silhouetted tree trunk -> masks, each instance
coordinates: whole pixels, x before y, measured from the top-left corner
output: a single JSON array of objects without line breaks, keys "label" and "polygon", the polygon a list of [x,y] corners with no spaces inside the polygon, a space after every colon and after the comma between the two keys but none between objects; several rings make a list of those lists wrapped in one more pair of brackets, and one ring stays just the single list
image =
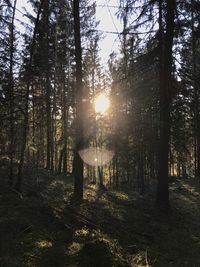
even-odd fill
[{"label": "silhouetted tree trunk", "polygon": [[[32,141],[34,148],[35,146],[36,139],[35,135],[36,121],[35,115],[36,111],[35,102],[35,97],[33,92],[32,95],[33,93],[32,104]],[[33,149],[32,154],[32,161],[33,165],[37,164],[36,161],[36,153],[35,149]],[[34,89],[32,85],[32,93]]]},{"label": "silhouetted tree trunk", "polygon": [[194,128],[195,140],[195,175],[199,180],[200,178],[200,125],[199,106],[199,91],[197,77],[197,73],[196,46],[196,37],[195,30],[194,7],[194,0],[191,0],[191,19],[192,39],[192,70],[194,94],[194,124],[195,130]]},{"label": "silhouetted tree trunk", "polygon": [[55,109],[56,103],[56,97],[54,92],[53,96],[52,107],[53,105],[52,109],[51,120],[51,158],[50,163],[51,161],[50,168],[53,172],[55,168],[55,141],[54,143],[55,139],[54,140],[55,132],[55,120],[56,116],[55,112],[56,113]]},{"label": "silhouetted tree trunk", "polygon": [[144,172],[144,154],[143,149],[141,146],[141,150],[139,154],[139,170],[140,178],[139,176],[140,181],[140,185],[139,186],[140,189],[140,193],[142,196],[145,192],[145,187]]},{"label": "silhouetted tree trunk", "polygon": [[160,143],[158,175],[157,200],[157,205],[163,208],[169,208],[169,199],[168,176],[168,161],[169,147],[170,125],[170,109],[171,95],[170,95],[172,84],[172,79],[171,75],[172,67],[172,49],[173,45],[174,25],[175,4],[175,0],[166,0],[166,32],[163,36],[162,23],[162,10],[161,1],[159,1],[160,23],[160,85]]},{"label": "silhouetted tree trunk", "polygon": [[58,27],[56,23],[55,30],[55,34],[54,47],[55,51],[54,64],[54,82],[53,93],[53,97],[52,120],[52,146],[51,165],[51,170],[56,170],[58,171],[57,159],[57,155],[56,136],[56,130],[57,126],[56,121],[57,97],[57,93],[56,95],[57,89],[57,71],[58,53]]},{"label": "silhouetted tree trunk", "polygon": [[46,124],[47,144],[47,151],[46,168],[50,170],[51,162],[51,116],[51,87],[50,82],[49,55],[49,0],[45,0],[47,1],[44,1],[44,10],[43,8],[44,15],[44,19],[45,27],[44,25],[45,37],[45,41],[44,39],[45,45],[45,71],[45,86],[46,92],[45,96],[46,106]]},{"label": "silhouetted tree trunk", "polygon": [[63,173],[67,173],[67,125],[68,115],[67,100],[66,93],[65,76],[65,72],[63,72],[63,108],[62,121],[63,127],[62,125],[63,131],[63,163]]},{"label": "silhouetted tree trunk", "polygon": [[58,172],[60,175],[62,171],[62,167],[63,155],[63,147],[60,151],[60,153],[58,165]]},{"label": "silhouetted tree trunk", "polygon": [[83,136],[83,104],[82,100],[83,94],[82,69],[82,51],[81,47],[80,24],[79,1],[80,0],[74,0],[73,5],[74,26],[75,42],[75,50],[76,72],[76,92],[75,96],[76,106],[76,139],[74,155],[74,166],[73,170],[74,174],[74,198],[80,201],[83,197],[83,162],[79,154],[79,149],[80,151],[83,147],[84,143]]},{"label": "silhouetted tree trunk", "polygon": [[16,7],[17,0],[15,0],[14,3],[13,10],[12,19],[10,27],[10,58],[9,77],[9,90],[10,118],[10,157],[9,176],[9,181],[10,185],[12,185],[13,179],[13,167],[14,147],[14,89],[13,70],[13,64],[14,44],[14,22]]},{"label": "silhouetted tree trunk", "polygon": [[38,24],[42,6],[45,0],[41,1],[41,2],[39,7],[34,29],[32,41],[30,53],[29,63],[27,67],[27,81],[26,90],[25,103],[24,116],[24,120],[23,127],[21,144],[20,159],[18,167],[18,175],[17,180],[15,185],[15,189],[19,191],[21,191],[22,173],[22,171],[24,163],[25,151],[27,142],[28,126],[29,118],[28,114],[29,104],[29,96],[31,81],[32,63],[34,50],[35,48],[35,40],[38,27]]}]

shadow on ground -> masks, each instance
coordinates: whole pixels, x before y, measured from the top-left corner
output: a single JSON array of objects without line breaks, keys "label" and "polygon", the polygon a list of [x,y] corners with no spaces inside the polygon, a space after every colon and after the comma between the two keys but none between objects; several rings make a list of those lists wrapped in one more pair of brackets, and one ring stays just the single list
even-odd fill
[{"label": "shadow on ground", "polygon": [[27,168],[25,175],[25,181],[29,180],[29,186],[24,185],[24,191],[22,197],[6,187],[1,180],[2,185],[0,191],[0,267],[63,267],[67,266],[98,267],[102,266],[106,267],[155,266],[159,267],[172,266],[177,267],[188,266],[192,267],[200,266],[200,235],[199,231],[200,209],[200,192],[198,186],[192,181],[180,181],[181,189],[171,189],[171,196],[172,210],[169,214],[162,213],[154,208],[154,201],[150,194],[142,197],[131,189],[117,190],[99,190],[93,185],[88,185],[85,191],[84,200],[80,205],[69,203],[72,191],[72,181],[70,177],[61,177],[45,172],[36,172],[40,182],[36,181],[34,171]]}]

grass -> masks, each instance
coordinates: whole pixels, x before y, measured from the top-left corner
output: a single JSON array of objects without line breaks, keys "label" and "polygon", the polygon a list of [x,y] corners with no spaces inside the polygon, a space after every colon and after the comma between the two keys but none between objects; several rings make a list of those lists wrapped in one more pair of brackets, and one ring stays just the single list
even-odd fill
[{"label": "grass", "polygon": [[170,191],[172,210],[167,214],[159,212],[154,206],[153,192],[142,197],[131,189],[99,191],[94,185],[86,186],[83,202],[78,206],[70,205],[70,198],[72,191],[71,177],[60,177],[44,171],[38,172],[41,179],[40,184],[35,184],[35,172],[27,167],[25,171],[25,180],[29,180],[29,186],[24,185],[23,198],[5,187],[5,181],[1,178],[0,201],[0,267],[64,267],[68,266],[95,267],[139,267],[146,266],[163,267],[167,266],[180,267],[184,266],[195,267],[200,267],[200,234],[199,230],[200,212],[200,190],[193,180],[181,180],[181,190],[172,187]]}]

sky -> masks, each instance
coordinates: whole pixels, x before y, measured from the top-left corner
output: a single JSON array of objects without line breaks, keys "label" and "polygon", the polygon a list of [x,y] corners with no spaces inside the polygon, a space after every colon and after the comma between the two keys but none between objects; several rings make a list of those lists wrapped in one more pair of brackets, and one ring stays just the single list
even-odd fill
[{"label": "sky", "polygon": [[[121,32],[122,30],[122,26],[120,22],[116,17],[115,13],[116,13],[118,9],[113,7],[114,6],[118,7],[119,3],[119,0],[96,0],[96,7],[97,5],[96,14],[96,20],[100,22],[98,28],[98,30],[103,32],[103,38],[100,40],[99,45],[100,51],[100,55],[102,63],[103,64],[107,63],[109,56],[113,51],[117,52],[119,49],[119,37],[117,34],[107,33],[105,32]],[[29,24],[29,19],[24,16],[20,13],[20,11],[24,13],[23,6],[30,10],[30,5],[29,5],[27,0],[18,0],[17,5],[16,18],[24,22]],[[23,31],[23,27],[19,25],[18,21],[16,19],[16,24],[19,28],[20,26],[20,31]],[[92,0],[88,2],[91,3],[95,2]]]},{"label": "sky", "polygon": [[[96,0],[97,9],[96,10],[96,17],[97,21],[100,21],[98,28],[98,30],[105,32],[121,32],[122,30],[122,25],[115,15],[118,9],[113,7],[119,5],[119,0]],[[100,41],[99,46],[101,50],[100,53],[101,59],[102,57],[102,62],[106,62],[108,60],[109,56],[113,51],[117,52],[119,49],[119,43],[120,45],[119,36],[116,34],[109,33],[105,33],[103,34],[104,38]]]}]

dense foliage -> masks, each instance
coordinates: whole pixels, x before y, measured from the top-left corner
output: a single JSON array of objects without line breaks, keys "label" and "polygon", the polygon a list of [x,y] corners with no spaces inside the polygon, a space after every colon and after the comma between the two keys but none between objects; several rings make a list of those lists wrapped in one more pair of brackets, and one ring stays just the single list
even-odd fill
[{"label": "dense foliage", "polygon": [[[100,64],[99,43],[101,36],[97,30],[98,23],[95,18],[96,4],[87,1],[43,1],[31,0],[27,9],[18,10],[16,1],[4,0],[0,6],[0,21],[1,25],[0,36],[0,112],[1,116],[0,149],[1,157],[6,157],[10,160],[9,173],[9,184],[21,191],[23,163],[45,168],[54,172],[76,175],[78,169],[89,181],[98,182],[98,176],[101,186],[117,186],[126,182],[143,194],[158,176],[157,202],[168,206],[168,176],[191,176],[200,177],[200,122],[199,111],[200,43],[199,2],[194,0],[186,1],[119,1],[117,16],[123,26],[123,31],[119,35],[121,48],[119,57],[112,53],[108,61],[109,76]],[[109,165],[97,168],[85,165],[84,171],[80,169],[81,159],[77,159],[79,150],[93,146],[113,150],[115,154]],[[110,97],[111,107],[105,116],[96,116],[94,108],[94,98],[100,92],[107,92]],[[26,22],[18,20],[17,12],[22,12],[26,18]],[[79,12],[80,29],[75,27]],[[76,2],[79,6],[77,14],[75,11]],[[82,38],[77,38],[79,32]],[[22,34],[22,28],[26,29]]]}]

